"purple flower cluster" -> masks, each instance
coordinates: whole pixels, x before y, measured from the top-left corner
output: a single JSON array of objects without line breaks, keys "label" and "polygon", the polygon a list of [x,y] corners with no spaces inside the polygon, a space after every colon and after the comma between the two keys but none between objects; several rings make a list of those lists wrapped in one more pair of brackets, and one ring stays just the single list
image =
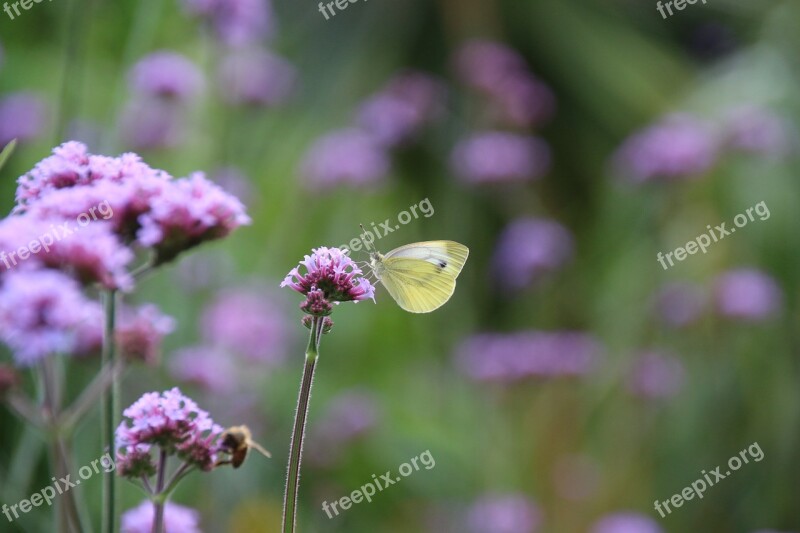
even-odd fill
[{"label": "purple flower cluster", "polygon": [[[164,520],[163,525],[165,533],[202,533],[199,527],[200,515],[196,510],[167,501],[164,507]],[[149,500],[145,500],[138,506],[123,513],[121,517],[121,533],[152,533],[154,514],[154,506]]]},{"label": "purple flower cluster", "polygon": [[170,356],[169,369],[172,376],[177,380],[191,384],[213,393],[228,393],[239,390],[240,381],[237,370],[237,365],[227,352],[218,347],[200,346],[184,347]]},{"label": "purple flower cluster", "polygon": [[136,154],[125,154],[117,158],[91,155],[83,144],[71,142],[54,149],[54,155],[42,161],[30,172],[19,179],[16,211],[45,219],[73,220],[93,207],[105,203],[114,215],[109,219],[112,229],[123,242],[131,242],[155,252],[157,264],[170,261],[180,253],[204,242],[227,236],[231,231],[250,222],[244,207],[238,199],[226,193],[198,172],[184,179],[174,179],[166,173],[150,168]]},{"label": "purple flower cluster", "polygon": [[534,533],[539,530],[543,519],[542,514],[538,507],[523,494],[489,494],[476,501],[467,512],[466,521],[466,530],[470,533]]},{"label": "purple flower cluster", "polygon": [[129,75],[131,90],[140,96],[184,100],[198,96],[204,85],[203,75],[196,65],[183,55],[169,51],[163,50],[152,53],[141,59],[131,70]]},{"label": "purple flower cluster", "polygon": [[639,355],[632,365],[628,378],[628,390],[634,395],[642,398],[655,400],[673,397],[680,391],[685,379],[685,371],[682,362],[677,357],[652,351]]},{"label": "purple flower cluster", "polygon": [[762,321],[773,317],[780,311],[783,299],[780,287],[772,277],[756,269],[739,269],[726,272],[718,277],[715,282],[715,296],[716,308],[722,316],[733,319],[752,322]]},{"label": "purple flower cluster", "polygon": [[571,233],[562,225],[552,220],[527,217],[512,222],[501,235],[493,257],[493,269],[499,284],[509,290],[519,290],[534,284],[545,274],[559,269],[571,259],[574,253],[574,243]]},{"label": "purple flower cluster", "polygon": [[329,133],[316,141],[307,152],[302,163],[300,172],[304,177],[308,186],[316,190],[325,190],[341,185],[357,187],[374,187],[382,183],[390,169],[390,157],[384,147],[372,136],[358,129],[346,129]]},{"label": "purple flower cluster", "polygon": [[[313,250],[312,255],[306,255],[299,265],[291,270],[280,286],[290,288],[308,297],[308,300],[300,305],[308,307],[320,305],[324,307],[324,303],[319,301],[319,295],[326,301],[335,303],[352,301],[356,302],[368,299],[374,299],[374,287],[367,279],[362,276],[363,272],[341,249],[321,247]],[[316,307],[308,311],[325,310]],[[323,311],[317,314],[328,314]],[[300,271],[304,267],[305,273]]]},{"label": "purple flower cluster", "polygon": [[220,86],[221,98],[230,105],[242,105],[272,107],[280,105],[288,100],[297,83],[297,71],[291,63],[272,52],[264,49],[234,50],[224,58],[219,68],[218,77]]},{"label": "purple flower cluster", "polygon": [[700,317],[703,312],[705,304],[705,298],[701,286],[685,282],[673,282],[662,287],[655,296],[655,310],[661,320],[666,324],[672,327],[683,327],[693,323]]},{"label": "purple flower cluster", "polygon": [[78,340],[74,331],[84,322],[100,315],[99,305],[86,299],[75,281],[64,274],[54,271],[25,270],[11,273],[3,277],[0,292],[0,339],[11,348],[16,363],[21,366],[31,366],[48,355],[73,353],[78,347]]},{"label": "purple flower cluster", "polygon": [[483,93],[488,99],[490,117],[514,127],[538,127],[551,118],[555,110],[555,96],[550,88],[529,71],[523,57],[516,51],[502,43],[492,41],[479,40],[466,43],[459,51],[456,58],[456,67],[461,79],[470,87]]},{"label": "purple flower cluster", "polygon": [[709,170],[717,160],[720,142],[717,134],[711,125],[689,114],[674,114],[666,117],[656,124],[631,136],[619,149],[615,157],[619,169],[634,182],[643,182],[657,180],[670,180],[695,178]]},{"label": "purple flower cluster", "polygon": [[523,182],[538,179],[549,171],[551,159],[550,149],[547,143],[537,137],[499,131],[484,131],[472,135],[460,141],[455,147],[451,156],[451,165],[455,173],[465,182],[471,184]]},{"label": "purple flower cluster", "polygon": [[509,334],[484,333],[471,336],[461,343],[456,353],[456,363],[467,376],[476,381],[510,383],[533,378],[546,379],[583,376],[592,372],[597,365],[602,353],[602,348],[598,341],[586,333],[576,332],[556,332],[525,331]]},{"label": "purple flower cluster", "polygon": [[629,512],[621,512],[607,515],[596,522],[591,528],[590,533],[662,533],[663,529],[651,518],[639,513]]},{"label": "purple flower cluster", "polygon": [[48,117],[47,108],[45,103],[40,96],[27,92],[20,92],[10,94],[0,99],[0,149],[15,138],[20,142],[26,142],[38,138],[44,131]]},{"label": "purple flower cluster", "polygon": [[417,137],[424,126],[438,118],[443,111],[444,89],[443,84],[427,74],[409,71],[395,76],[379,91],[364,101],[357,111],[355,119],[356,127],[350,127],[329,133],[314,142],[304,157],[299,169],[310,188],[322,190],[341,185],[364,188],[382,185],[390,169],[392,149]]},{"label": "purple flower cluster", "polygon": [[383,145],[390,147],[396,146],[411,139],[419,133],[423,126],[439,117],[443,111],[444,87],[439,81],[425,74],[417,72],[407,72],[399,75],[389,81],[383,89],[366,100],[360,107],[357,114],[357,124]]},{"label": "purple flower cluster", "polygon": [[218,446],[216,441],[223,429],[212,421],[208,413],[200,409],[195,402],[181,393],[177,387],[159,394],[155,392],[147,393],[123,412],[125,419],[116,430],[117,469],[120,476],[136,479],[145,476],[149,476],[156,472],[156,465],[150,453],[153,446],[158,446],[169,455],[176,455],[185,462],[201,470],[207,471],[213,468],[217,459]]},{"label": "purple flower cluster", "polygon": [[348,445],[369,433],[375,426],[378,420],[378,411],[376,398],[369,392],[357,390],[353,390],[342,393],[331,400],[327,409],[309,442],[308,456],[311,461],[320,466],[329,466],[339,459]]},{"label": "purple flower cluster", "polygon": [[187,12],[208,21],[213,28],[218,39],[229,46],[242,46],[256,43],[270,36],[274,31],[275,23],[271,5],[268,0],[183,0],[183,4]]}]

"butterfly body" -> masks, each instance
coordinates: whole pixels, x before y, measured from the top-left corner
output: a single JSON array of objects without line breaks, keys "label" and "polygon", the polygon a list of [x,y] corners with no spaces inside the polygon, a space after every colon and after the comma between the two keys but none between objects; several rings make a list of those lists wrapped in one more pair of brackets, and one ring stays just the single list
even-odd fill
[{"label": "butterfly body", "polygon": [[427,313],[439,308],[450,299],[455,289],[456,281],[467,259],[469,252],[467,247],[453,241],[427,241],[402,246],[384,255],[376,251],[370,252],[370,265],[373,272],[401,308],[412,313]]}]

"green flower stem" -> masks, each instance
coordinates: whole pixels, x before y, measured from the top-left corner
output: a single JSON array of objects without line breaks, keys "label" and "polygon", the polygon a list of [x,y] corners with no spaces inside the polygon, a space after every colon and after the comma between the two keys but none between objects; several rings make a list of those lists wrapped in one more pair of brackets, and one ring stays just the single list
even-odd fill
[{"label": "green flower stem", "polygon": [[167,499],[162,496],[164,488],[165,476],[167,465],[167,452],[161,447],[157,477],[156,496],[153,500],[154,510],[154,516],[152,529],[153,533],[163,533],[164,519],[164,507]]},{"label": "green flower stem", "polygon": [[[116,291],[108,290],[103,292],[105,319],[102,347],[102,362],[103,368],[115,368],[115,342],[116,312]],[[114,437],[115,433],[115,415],[119,391],[118,374],[113,374],[111,385],[105,394],[102,404],[102,431],[105,447],[108,452],[113,454],[115,449]],[[105,475],[103,479],[103,498],[102,533],[114,533],[116,526],[116,475]]]},{"label": "green flower stem", "polygon": [[305,363],[298,400],[290,449],[286,487],[284,496],[283,519],[282,533],[294,533],[296,525],[296,512],[303,441],[313,379],[318,354],[320,338],[322,333],[323,317],[314,317],[311,325],[308,345],[305,356]]}]

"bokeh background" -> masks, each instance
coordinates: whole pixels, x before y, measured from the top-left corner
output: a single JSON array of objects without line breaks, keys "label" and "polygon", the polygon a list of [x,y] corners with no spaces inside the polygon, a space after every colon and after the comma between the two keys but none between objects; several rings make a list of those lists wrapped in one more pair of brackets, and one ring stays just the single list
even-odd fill
[{"label": "bokeh background", "polygon": [[[132,365],[122,384],[123,408],[147,392],[178,386],[223,426],[247,423],[274,459],[252,455],[242,469],[192,475],[175,494],[175,502],[198,510],[202,531],[267,532],[278,531],[288,445],[305,345],[298,295],[277,285],[314,246],[336,246],[358,236],[358,223],[383,222],[427,198],[436,214],[414,220],[377,242],[382,251],[423,239],[453,239],[472,250],[451,302],[430,316],[404,313],[379,287],[375,303],[345,304],[334,310],[335,330],[323,339],[312,401],[300,494],[301,531],[576,532],[614,533],[799,531],[800,424],[798,302],[800,256],[797,118],[800,114],[800,3],[789,1],[707,0],[663,19],[652,1],[359,0],[327,21],[313,2],[250,0],[53,1],[35,4],[13,20],[0,13],[0,146],[17,137],[20,146],[2,171],[0,211],[11,212],[17,179],[65,140],[79,140],[97,154],[139,153],[148,164],[180,177],[198,169],[243,200],[253,221],[226,239],[188,253],[144,279],[124,301],[153,304],[175,321],[155,363]],[[0,412],[0,496],[13,504],[49,482],[44,438],[4,408]],[[765,454],[663,519],[653,507],[756,441]],[[427,450],[437,462],[331,520],[320,508]],[[655,256],[670,251],[763,201],[771,213],[666,271]],[[85,465],[102,454],[98,412],[92,412],[75,437],[75,465]],[[98,369],[97,357],[64,357],[69,397],[76,396]],[[38,509],[11,525],[0,518],[1,531],[52,531],[52,509]],[[99,521],[101,480],[97,475],[77,489],[96,528]],[[142,494],[121,481],[123,510],[139,505]],[[23,387],[32,390],[30,371],[18,368]],[[6,374],[13,363],[11,351],[0,348]]]}]

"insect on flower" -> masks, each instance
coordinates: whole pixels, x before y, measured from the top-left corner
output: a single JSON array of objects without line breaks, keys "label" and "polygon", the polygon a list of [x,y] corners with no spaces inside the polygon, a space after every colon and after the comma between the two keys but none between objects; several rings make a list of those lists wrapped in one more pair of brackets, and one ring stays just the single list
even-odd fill
[{"label": "insect on flower", "polygon": [[249,428],[244,425],[230,427],[224,431],[221,436],[221,451],[228,453],[231,459],[218,461],[215,466],[230,464],[236,469],[240,467],[246,459],[250,448],[253,448],[266,457],[271,459],[271,454],[256,442],[252,440],[252,436]]}]

